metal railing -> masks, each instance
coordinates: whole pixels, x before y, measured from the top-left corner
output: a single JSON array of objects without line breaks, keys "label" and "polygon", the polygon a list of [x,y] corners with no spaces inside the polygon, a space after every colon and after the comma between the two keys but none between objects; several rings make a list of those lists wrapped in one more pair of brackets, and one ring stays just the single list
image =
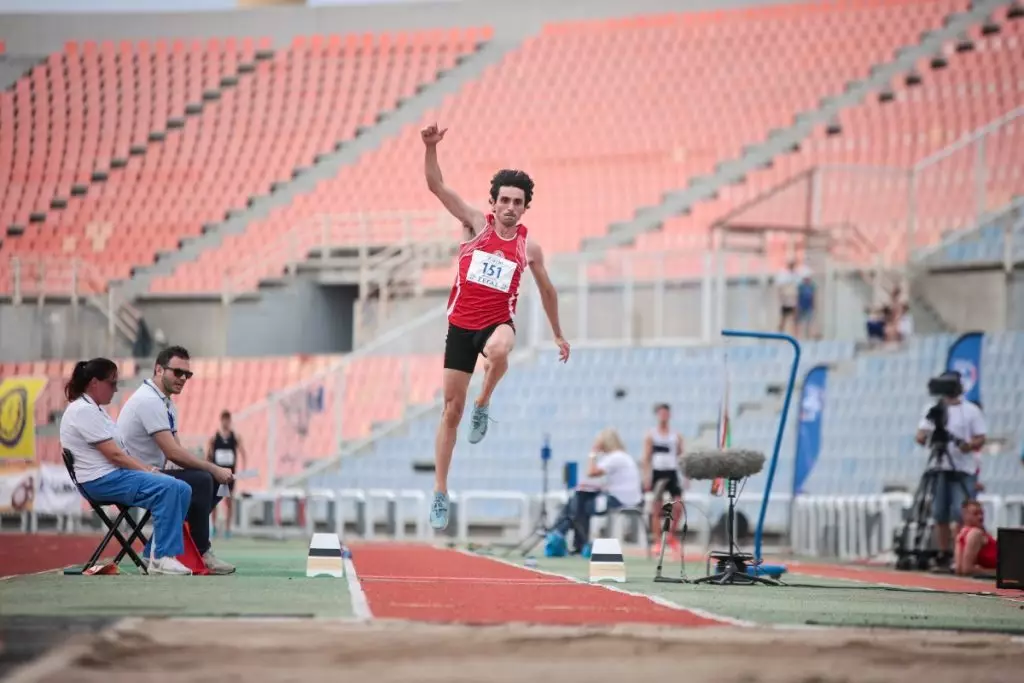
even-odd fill
[{"label": "metal railing", "polygon": [[[402,211],[317,215],[292,227],[282,234],[260,245],[259,250],[244,261],[231,265],[222,276],[221,299],[227,305],[244,293],[254,292],[262,279],[294,276],[300,265],[306,264],[326,270],[331,269],[353,273],[362,290],[371,283],[386,280],[393,274],[394,268],[388,257],[396,247],[438,244],[442,239],[457,240],[458,224],[445,212],[408,210]],[[413,256],[426,256],[431,252],[425,248],[412,249]]]},{"label": "metal railing", "polygon": [[[118,293],[90,262],[78,257],[30,256],[12,256],[0,263],[0,294],[8,292],[14,305],[21,305],[29,299],[41,307],[49,300],[68,300],[73,307],[83,303],[100,313],[106,319],[108,340],[112,342],[118,334],[131,344],[137,339],[140,312],[128,302],[121,300]],[[113,346],[108,346],[108,356],[114,352]]]},{"label": "metal railing", "polygon": [[[912,496],[906,492],[889,494],[854,496],[798,496],[793,503],[791,544],[793,553],[814,557],[830,557],[845,560],[872,560],[885,559],[892,549],[895,534],[903,528],[903,515],[912,505]],[[1024,495],[1003,496],[982,494],[978,498],[986,510],[986,517],[993,527],[1024,525]]]}]

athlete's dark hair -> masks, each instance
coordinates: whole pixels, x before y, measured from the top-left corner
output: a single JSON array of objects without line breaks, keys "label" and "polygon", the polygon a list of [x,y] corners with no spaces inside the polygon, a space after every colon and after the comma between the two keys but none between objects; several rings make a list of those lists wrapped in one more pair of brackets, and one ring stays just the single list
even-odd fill
[{"label": "athlete's dark hair", "polygon": [[501,169],[491,179],[490,197],[492,201],[496,201],[501,187],[512,187],[520,189],[524,192],[524,206],[528,208],[532,200],[534,187],[534,182],[526,172],[515,169]]},{"label": "athlete's dark hair", "polygon": [[191,359],[189,353],[183,346],[169,346],[161,351],[158,355],[155,362],[155,367],[166,367],[169,362],[174,358],[181,358],[187,360]]},{"label": "athlete's dark hair", "polygon": [[101,357],[85,361],[80,361],[75,365],[71,377],[65,385],[64,391],[66,399],[70,402],[76,400],[84,394],[87,387],[93,379],[102,380],[108,380],[117,374],[118,367],[112,360]]},{"label": "athlete's dark hair", "polygon": [[669,403],[659,403],[654,406],[654,412],[656,413],[663,409],[667,410],[671,410]]},{"label": "athlete's dark hair", "polygon": [[231,413],[230,411],[226,409],[222,411],[220,415],[220,419],[232,418],[231,417]]}]

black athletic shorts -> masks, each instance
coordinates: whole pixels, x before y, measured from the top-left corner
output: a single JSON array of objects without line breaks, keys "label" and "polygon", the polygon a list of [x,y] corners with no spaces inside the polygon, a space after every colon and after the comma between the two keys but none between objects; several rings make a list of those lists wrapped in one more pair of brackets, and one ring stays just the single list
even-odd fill
[{"label": "black athletic shorts", "polygon": [[515,333],[515,325],[509,320],[504,322],[495,324],[479,330],[469,330],[450,324],[447,331],[444,356],[444,368],[462,371],[470,374],[474,372],[479,354],[484,356],[483,349],[496,328],[502,325],[509,325]]},{"label": "black athletic shorts", "polygon": [[656,488],[659,481],[665,480],[664,491],[668,493],[672,498],[679,498],[682,494],[682,488],[679,480],[679,476],[677,470],[653,470],[651,485],[652,491]]}]

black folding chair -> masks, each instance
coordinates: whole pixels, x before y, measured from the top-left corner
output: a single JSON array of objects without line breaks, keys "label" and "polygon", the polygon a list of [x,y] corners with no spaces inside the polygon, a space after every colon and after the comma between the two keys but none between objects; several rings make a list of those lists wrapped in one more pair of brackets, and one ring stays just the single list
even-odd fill
[{"label": "black folding chair", "polygon": [[[148,574],[145,564],[132,547],[135,540],[141,540],[145,545],[148,541],[142,530],[152,514],[146,509],[140,521],[136,522],[129,513],[130,506],[115,501],[97,500],[91,497],[78,482],[74,469],[74,455],[67,449],[63,449],[63,459],[68,472],[80,494],[90,505],[109,530],[86,564],[80,568],[70,568],[63,571],[67,575],[82,575],[97,563],[110,541],[115,537],[122,547],[113,560],[113,565],[119,565],[126,553],[144,574]],[[120,513],[112,522],[102,506],[115,506]],[[133,531],[126,540],[119,529],[122,523],[127,523]]]}]

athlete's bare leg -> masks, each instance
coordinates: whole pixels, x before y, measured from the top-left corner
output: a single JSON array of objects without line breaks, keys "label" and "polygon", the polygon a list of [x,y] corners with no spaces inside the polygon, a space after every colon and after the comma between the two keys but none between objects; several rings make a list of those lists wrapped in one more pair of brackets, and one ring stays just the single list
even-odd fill
[{"label": "athlete's bare leg", "polygon": [[494,390],[508,368],[508,358],[514,345],[515,339],[514,331],[510,325],[500,325],[493,331],[486,344],[483,351],[485,358],[485,375],[481,392],[475,401],[471,419],[471,428],[469,436],[469,442],[474,444],[479,442],[486,436],[489,419],[488,406]]},{"label": "athlete's bare leg", "polygon": [[472,375],[468,373],[446,368],[443,377],[443,413],[439,424],[435,442],[435,492],[447,493],[447,479],[459,425],[465,406],[468,388]]},{"label": "athlete's bare leg", "polygon": [[508,368],[508,358],[514,346],[515,340],[515,334],[510,325],[500,325],[494,330],[484,348],[484,354],[486,359],[485,374],[481,391],[475,402],[475,406],[484,406],[488,405],[494,390]]}]

